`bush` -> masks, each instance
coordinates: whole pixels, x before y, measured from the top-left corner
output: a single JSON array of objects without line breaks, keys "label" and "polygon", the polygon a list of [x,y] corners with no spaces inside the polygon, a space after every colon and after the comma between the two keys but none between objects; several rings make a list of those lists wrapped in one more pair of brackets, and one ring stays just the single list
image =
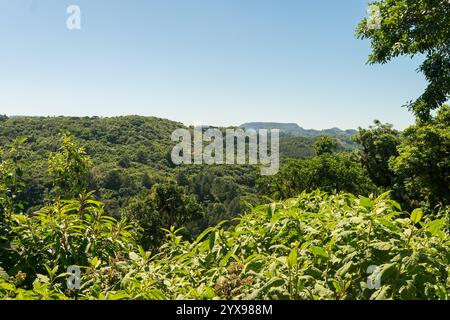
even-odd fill
[{"label": "bush", "polygon": [[59,201],[42,209],[31,216],[22,214],[13,215],[10,223],[11,233],[11,254],[14,258],[15,263],[6,272],[13,274],[24,272],[27,276],[28,283],[35,278],[37,274],[45,273],[47,268],[55,268],[60,272],[65,272],[70,265],[86,266],[91,258],[97,258],[106,261],[126,255],[135,247],[138,237],[137,228],[125,220],[117,221],[112,217],[105,215],[103,203],[93,200],[90,194],[82,195],[76,200]]},{"label": "bush", "polygon": [[[401,211],[399,204],[389,199],[387,193],[375,198],[358,197],[348,194],[328,194],[318,191],[309,194],[304,193],[295,198],[254,208],[252,212],[241,217],[237,225],[225,229],[223,223],[207,229],[193,241],[183,241],[178,229],[167,230],[167,241],[153,257],[142,249],[129,252],[128,256],[105,265],[95,258],[89,260],[82,278],[83,287],[76,295],[83,299],[205,299],[222,298],[245,299],[448,299],[450,291],[450,245],[448,229],[449,210],[443,211],[441,219],[423,219],[421,210],[415,210],[410,214]],[[10,299],[27,297],[47,299],[58,299],[71,297],[58,286],[53,284],[52,277],[38,276],[31,290],[25,290],[15,284],[16,279],[0,280],[0,297]]]}]

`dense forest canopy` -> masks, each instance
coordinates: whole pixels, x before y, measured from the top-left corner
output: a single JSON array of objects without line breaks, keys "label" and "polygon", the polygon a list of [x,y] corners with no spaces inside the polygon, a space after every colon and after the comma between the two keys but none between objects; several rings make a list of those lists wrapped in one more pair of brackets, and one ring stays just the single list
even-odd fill
[{"label": "dense forest canopy", "polygon": [[[45,199],[40,196],[52,190],[51,171],[47,169],[49,155],[60,148],[61,133],[69,132],[92,158],[92,164],[87,178],[89,190],[96,190],[99,197],[108,204],[110,210],[117,213],[128,204],[130,196],[145,193],[155,184],[173,180],[179,184],[190,188],[201,201],[215,202],[216,195],[207,195],[212,191],[218,195],[222,194],[219,186],[227,187],[231,183],[238,183],[240,190],[239,194],[256,193],[252,190],[259,175],[253,168],[241,166],[237,168],[223,166],[219,167],[198,168],[189,166],[179,167],[173,165],[170,158],[173,143],[170,138],[172,132],[177,129],[186,127],[180,123],[152,117],[129,116],[125,117],[108,118],[90,117],[81,118],[73,117],[12,117],[4,121],[0,127],[0,137],[3,145],[25,136],[27,140],[22,146],[24,152],[22,160],[33,164],[28,176],[24,202],[30,208],[41,205]],[[321,137],[312,138],[296,136],[286,133],[281,136],[280,154],[283,158],[309,159],[315,155],[314,143]],[[350,150],[347,142],[340,140],[337,148],[341,151]],[[215,187],[210,186],[216,178]],[[230,198],[227,202],[231,202],[235,198]],[[237,208],[236,214],[243,208]],[[230,179],[222,179],[225,175]],[[68,159],[61,159],[62,163]]]}]

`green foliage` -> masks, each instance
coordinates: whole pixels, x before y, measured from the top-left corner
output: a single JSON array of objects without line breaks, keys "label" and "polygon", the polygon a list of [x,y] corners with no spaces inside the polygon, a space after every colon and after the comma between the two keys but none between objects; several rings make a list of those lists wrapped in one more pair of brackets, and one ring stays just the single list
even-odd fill
[{"label": "green foliage", "polygon": [[73,197],[81,193],[86,192],[88,185],[88,178],[89,170],[92,164],[90,157],[86,153],[83,147],[78,146],[73,136],[67,133],[64,133],[61,138],[61,146],[56,153],[51,154],[48,161],[49,167],[49,172],[53,180],[54,185],[56,189],[55,193],[59,196],[69,198]]},{"label": "green foliage", "polygon": [[[168,183],[182,174],[185,179],[180,185],[187,187],[188,192],[196,197],[203,211],[210,206],[224,205],[225,209],[213,218],[205,220],[201,225],[213,223],[240,213],[248,198],[257,198],[257,191],[254,187],[256,178],[259,174],[258,168],[244,165],[230,168],[221,166],[199,166],[195,168],[191,166],[175,166],[170,163],[170,153],[174,144],[170,139],[172,131],[179,128],[185,128],[183,124],[167,120],[150,117],[127,116],[110,118],[86,117],[12,117],[0,124],[0,141],[10,142],[17,137],[26,136],[28,142],[21,147],[26,151],[23,162],[27,170],[26,185],[21,197],[25,212],[31,213],[41,208],[44,204],[59,195],[64,198],[76,197],[80,193],[87,190],[96,190],[96,197],[107,204],[111,215],[118,217],[128,205],[132,197],[147,194],[153,185]],[[58,135],[61,132],[71,132],[72,142],[76,142],[76,148],[82,150],[92,158],[92,166],[87,174],[79,179],[82,184],[72,179],[62,179],[64,170],[70,168],[55,168],[51,175],[48,169],[48,160],[52,154],[63,158],[62,141]],[[281,142],[282,153],[300,157],[310,157],[314,155],[313,139],[297,137],[282,137]],[[207,190],[206,185],[200,186],[204,174],[211,175],[217,186],[222,178],[227,177],[226,187],[231,185],[240,196],[226,196],[218,194],[220,188],[216,188],[211,197],[200,194],[198,190]],[[61,194],[61,188],[70,189],[69,183],[80,187],[66,196]],[[53,173],[58,173],[61,177],[60,186],[53,188],[55,177]]]},{"label": "green foliage", "polygon": [[331,191],[335,190],[357,194],[367,195],[378,190],[372,182],[354,154],[352,153],[345,153],[329,154],[325,154],[306,160],[290,160],[285,162],[281,167],[279,172],[276,176],[267,178],[261,178],[259,181],[259,188],[267,195],[275,199],[286,199],[304,191],[312,191],[319,188],[325,191]]},{"label": "green foliage", "polygon": [[[201,208],[200,212],[209,212],[200,220],[188,227],[195,234],[205,227],[213,225],[224,219],[232,219],[244,211],[248,204],[261,204],[264,193],[255,186],[259,173],[257,166],[175,166],[169,162],[173,142],[169,139],[173,130],[184,127],[181,123],[150,117],[127,116],[110,118],[86,117],[12,117],[3,122],[0,128],[0,140],[9,141],[20,136],[27,136],[27,143],[22,146],[25,150],[24,165],[27,169],[26,184],[20,198],[27,213],[39,210],[45,203],[53,201],[56,195],[68,199],[88,190],[96,190],[96,197],[107,204],[109,214],[119,218],[134,197],[144,198],[155,184],[165,184],[175,180],[182,186],[186,187],[186,192],[195,197]],[[69,153],[61,149],[62,139],[57,135],[61,132],[71,132],[72,142],[76,142],[75,148],[82,150],[92,158],[92,166],[87,174],[75,179],[67,178],[76,172],[61,160]],[[314,144],[319,137],[303,137],[286,134],[281,134],[280,141],[281,162],[288,158],[308,159],[315,155]],[[321,133],[335,136],[338,141],[338,152],[353,148],[349,133],[341,134],[333,129]],[[61,161],[55,164],[55,170],[51,171],[47,170],[50,154],[57,155]],[[55,172],[61,180],[55,183]],[[60,188],[77,190],[63,192]],[[72,161],[73,167],[77,168],[77,161]]]},{"label": "green foliage", "polygon": [[134,246],[137,239],[137,229],[125,219],[118,221],[104,213],[104,205],[92,198],[92,194],[80,195],[78,199],[59,201],[43,208],[31,216],[21,214],[12,216],[11,227],[14,236],[11,241],[14,249],[15,263],[9,270],[14,273],[18,271],[25,272],[29,278],[33,278],[38,274],[45,272],[45,266],[56,268],[62,272],[66,270],[68,266],[73,265],[86,266],[89,260],[96,257],[104,261],[116,258],[127,253]]},{"label": "green foliage", "polygon": [[103,186],[108,189],[111,190],[119,191],[122,185],[122,183],[123,179],[120,171],[118,170],[110,170],[106,175],[103,180]]},{"label": "green foliage", "polygon": [[[0,299],[356,299],[450,299],[450,130],[450,107],[443,104],[449,99],[450,69],[450,2],[446,0],[382,0],[377,2],[382,18],[380,29],[370,29],[363,19],[356,34],[373,42],[369,63],[384,63],[400,55],[425,55],[421,69],[429,83],[424,93],[409,106],[420,120],[401,135],[389,125],[378,122],[367,130],[360,129],[354,140],[361,146],[357,152],[338,152],[352,150],[351,131],[332,129],[320,132],[333,137],[317,137],[318,133],[290,124],[281,136],[281,154],[284,162],[277,176],[258,178],[255,166],[177,166],[170,161],[171,133],[183,124],[150,117],[87,118],[68,117],[42,118],[0,116],[0,295]],[[82,268],[81,289],[67,289],[68,267],[76,265]],[[285,200],[257,206],[265,196]],[[71,131],[58,141],[54,137],[61,131]],[[390,191],[379,195],[384,189],[392,189],[396,201],[390,199]],[[415,210],[404,212],[399,202]],[[303,131],[315,138],[298,137]],[[25,135],[29,143],[16,139]],[[440,109],[434,118],[430,111]],[[24,176],[24,166],[31,172]]]},{"label": "green foliage", "polygon": [[409,201],[413,206],[426,205],[432,209],[438,204],[449,205],[450,195],[450,106],[444,105],[435,117],[429,123],[422,125],[418,125],[407,128],[403,134],[403,138],[398,148],[399,156],[390,160],[390,166],[391,168],[399,178],[399,185],[396,187],[406,191],[402,193],[407,195]]},{"label": "green foliage", "polygon": [[18,201],[18,197],[22,193],[25,186],[23,167],[21,160],[22,156],[22,145],[27,139],[16,139],[11,145],[4,147],[0,147],[0,224],[6,217],[6,215],[14,212],[23,210],[23,204]]},{"label": "green foliage", "polygon": [[429,84],[425,91],[416,101],[408,104],[420,121],[428,121],[431,117],[431,110],[437,109],[447,101],[450,95],[450,4],[448,0],[383,0],[371,2],[379,7],[382,20],[380,28],[368,28],[367,19],[363,19],[357,30],[358,38],[371,38],[372,52],[369,58],[369,63],[385,63],[398,56],[405,55],[409,56],[424,55],[425,59],[419,69],[425,76]]},{"label": "green foliage", "polygon": [[22,158],[22,145],[25,141],[25,139],[15,140],[11,145],[4,147],[0,147],[0,273],[5,270],[1,268],[12,263],[12,258],[9,251],[10,241],[10,224],[12,216],[15,212],[19,212],[23,211],[24,207],[20,197],[25,187],[24,174],[22,167],[21,156]]},{"label": "green foliage", "polygon": [[145,195],[133,198],[126,209],[126,216],[135,221],[143,228],[143,232],[142,245],[147,248],[159,244],[164,237],[163,228],[177,227],[177,228],[187,225],[185,224],[202,218],[202,209],[196,200],[195,197],[187,193],[185,187],[179,186],[175,183],[168,184],[158,184],[154,185],[149,193]]},{"label": "green foliage", "polygon": [[[0,140],[2,145],[10,143],[18,137],[27,137],[27,143],[22,146],[25,152],[23,162],[28,172],[26,179],[27,184],[21,196],[24,203],[26,211],[31,212],[40,208],[47,201],[52,201],[58,188],[50,192],[54,184],[53,177],[47,169],[48,165],[48,160],[51,154],[60,153],[61,141],[60,132],[70,132],[78,148],[83,148],[92,160],[92,167],[87,178],[82,180],[88,183],[88,187],[79,189],[96,190],[97,197],[107,203],[111,214],[119,217],[121,209],[125,207],[130,194],[138,194],[148,189],[142,182],[144,175],[148,175],[154,183],[163,182],[173,175],[165,157],[173,145],[170,137],[173,130],[184,127],[180,123],[152,117],[128,116],[110,118],[88,117],[11,117],[0,124]],[[121,186],[117,190],[107,188],[105,176],[112,170],[117,170],[121,180]],[[134,157],[139,150],[145,153],[148,161],[144,164],[134,161]],[[66,197],[77,196],[79,192]]]},{"label": "green foliage", "polygon": [[325,154],[330,154],[336,151],[338,146],[336,140],[328,136],[326,136],[319,139],[315,144],[315,150],[317,155],[319,156]]},{"label": "green foliage", "polygon": [[[283,201],[257,207],[229,223],[223,223],[201,230],[223,214],[221,210],[242,211],[241,201],[258,202],[244,196],[246,189],[242,186],[251,186],[255,184],[252,168],[234,167],[225,171],[221,167],[174,168],[177,182],[159,183],[157,178],[142,178],[151,189],[129,200],[125,215],[132,223],[106,215],[103,203],[93,199],[93,193],[81,194],[73,200],[56,200],[32,214],[17,213],[19,200],[9,192],[19,179],[2,178],[2,199],[9,199],[9,218],[3,223],[7,250],[2,251],[0,275],[0,298],[5,299],[330,299],[448,299],[450,287],[449,272],[449,210],[443,206],[433,217],[418,208],[408,215],[385,193],[376,198],[314,191]],[[304,191],[323,187],[326,191],[346,190],[360,195],[377,191],[354,153],[325,153],[307,160],[291,160],[284,165],[277,176],[263,178],[260,182],[273,197],[289,197]],[[78,165],[91,162],[84,150],[69,137],[49,162],[53,169],[55,184],[67,194],[86,188],[85,179],[87,166]],[[122,194],[133,185],[122,170],[108,170],[102,184]],[[74,264],[83,269],[80,290],[68,290],[64,281],[68,278],[67,268]],[[445,136],[449,117],[444,107],[428,129]],[[19,164],[9,157],[15,152],[2,156],[2,169],[5,174],[16,173]],[[445,161],[447,141],[438,139],[432,150],[445,150],[440,155]],[[395,160],[402,159],[404,143],[421,142],[416,136],[408,140],[408,131]],[[207,204],[207,212],[216,215],[214,219],[206,218],[202,204]],[[138,241],[154,250],[153,255],[137,245]],[[376,136],[370,143],[390,141]],[[159,248],[164,229],[168,238]],[[76,177],[62,185],[62,177]],[[199,234],[192,240],[184,240],[182,235],[190,237]],[[378,277],[381,286],[372,288]],[[415,129],[428,132],[426,126]],[[72,165],[63,166],[65,160]],[[140,230],[144,231],[140,240]]]},{"label": "green foliage", "polygon": [[[87,194],[80,194],[76,200],[60,200],[59,196],[52,205],[47,205],[31,215],[21,212],[23,207],[17,195],[23,190],[24,183],[21,179],[23,174],[19,164],[18,148],[23,140],[9,148],[7,152],[2,152],[1,173],[1,237],[0,266],[5,274],[12,273],[20,276],[21,281],[26,285],[30,284],[33,279],[51,266],[51,270],[64,270],[70,265],[86,265],[90,258],[97,257],[105,260],[123,254],[132,249],[137,238],[136,228],[125,219],[118,221],[111,217],[104,214],[103,203],[96,201],[92,198],[92,192]],[[78,147],[71,135],[64,135],[62,139],[62,145],[58,152],[49,158],[49,169],[52,173],[54,178],[54,185],[58,187],[60,194],[66,197],[87,187],[85,180],[91,161],[82,148]]]},{"label": "green foliage", "polygon": [[389,124],[383,124],[379,121],[375,119],[374,124],[367,129],[359,128],[357,135],[354,138],[359,145],[359,153],[362,165],[367,171],[371,179],[377,186],[386,187],[392,187],[394,183],[394,174],[389,168],[389,160],[398,155],[397,148],[400,142],[400,133]]},{"label": "green foliage", "polygon": [[[0,298],[7,299],[355,299],[449,299],[449,239],[450,219],[448,207],[448,141],[449,111],[444,107],[429,124],[414,126],[406,130],[402,139],[390,126],[378,124],[368,130],[360,130],[357,141],[363,146],[359,153],[332,152],[337,143],[327,137],[317,143],[318,156],[304,160],[287,160],[276,176],[261,178],[256,186],[256,168],[241,166],[226,167],[218,166],[170,166],[166,159],[167,152],[161,152],[160,162],[155,165],[150,152],[135,158],[139,150],[118,154],[104,162],[99,158],[91,159],[70,134],[63,137],[60,147],[52,146],[53,154],[49,157],[50,175],[46,184],[57,186],[54,191],[60,196],[35,212],[23,213],[21,196],[24,185],[21,165],[37,156],[29,148],[25,158],[16,156],[17,147],[2,153],[0,191],[3,218],[8,211],[8,219],[3,219],[0,270]],[[395,181],[394,187],[415,200],[428,204],[428,208],[418,208],[407,214],[386,193],[375,198],[379,190],[370,177],[380,185]],[[83,269],[80,290],[66,290],[67,266],[78,265]],[[257,207],[235,220],[249,206],[261,202],[261,194],[278,199],[295,198]],[[105,203],[94,200],[93,193],[82,192],[93,186],[99,187],[98,193],[112,209],[105,214]],[[110,132],[106,138],[117,147],[122,138]],[[430,205],[438,203],[442,205],[430,215]],[[377,277],[382,281],[380,287],[370,289]],[[121,208],[126,208],[123,219],[116,219]],[[233,219],[230,223],[217,222],[224,218]],[[105,156],[97,150],[93,154],[97,157]],[[373,174],[379,168],[379,174],[369,175],[369,167]],[[87,142],[87,150],[96,150]],[[360,195],[342,194],[342,190]],[[318,188],[332,194],[314,191]]]},{"label": "green foliage", "polygon": [[[184,241],[175,228],[167,230],[167,241],[154,256],[140,248],[106,265],[96,258],[91,259],[85,267],[82,278],[82,288],[75,294],[82,299],[265,299],[448,299],[450,290],[450,237],[445,227],[446,219],[425,219],[418,209],[409,216],[401,210],[399,204],[389,199],[387,193],[376,198],[356,197],[350,194],[330,195],[317,191],[277,203],[256,207],[252,212],[241,217],[237,224],[226,229],[223,223],[207,229],[193,241]],[[13,280],[0,280],[0,298],[15,299],[29,297],[33,299],[63,299],[71,297],[53,280],[59,272],[47,270],[52,276],[38,276],[31,289],[25,290]],[[376,282],[372,277],[379,277],[379,286],[367,286]]]}]

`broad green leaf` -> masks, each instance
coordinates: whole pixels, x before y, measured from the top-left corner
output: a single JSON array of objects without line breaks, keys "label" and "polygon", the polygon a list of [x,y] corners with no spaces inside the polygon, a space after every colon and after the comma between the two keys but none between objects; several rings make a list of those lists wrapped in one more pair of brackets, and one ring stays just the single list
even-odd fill
[{"label": "broad green leaf", "polygon": [[423,214],[423,213],[422,209],[416,208],[418,209],[413,210],[413,213],[412,211],[410,219],[413,224],[416,224],[420,222],[422,218]]},{"label": "broad green leaf", "polygon": [[137,262],[141,260],[141,259],[138,254],[137,254],[134,252],[130,252],[129,254],[129,258],[134,261]]},{"label": "broad green leaf", "polygon": [[287,260],[289,268],[293,268],[298,265],[297,264],[298,250],[296,247],[292,249],[289,255]]},{"label": "broad green leaf", "polygon": [[15,287],[11,284],[4,282],[0,281],[0,288],[1,288],[8,291],[14,291],[15,289]]},{"label": "broad green leaf", "polygon": [[328,258],[329,255],[328,254],[322,247],[315,246],[311,246],[309,250],[310,250],[311,254],[312,253],[316,256],[321,256],[327,258]]},{"label": "broad green leaf", "polygon": [[382,251],[388,251],[392,249],[393,247],[391,243],[387,242],[373,242],[375,243],[371,243],[370,246],[375,249]]}]

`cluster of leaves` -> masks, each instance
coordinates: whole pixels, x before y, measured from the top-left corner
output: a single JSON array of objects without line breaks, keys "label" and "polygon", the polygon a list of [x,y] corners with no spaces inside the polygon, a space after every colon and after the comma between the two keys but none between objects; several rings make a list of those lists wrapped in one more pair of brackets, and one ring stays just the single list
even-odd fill
[{"label": "cluster of leaves", "polygon": [[[441,220],[424,218],[421,210],[417,209],[409,215],[401,211],[400,205],[389,198],[387,193],[376,198],[356,197],[350,194],[330,194],[316,191],[312,193],[304,193],[295,198],[254,208],[251,213],[245,214],[231,228],[224,228],[224,222],[207,229],[193,241],[185,241],[174,228],[167,230],[167,242],[153,255],[143,250],[128,251],[127,255],[104,263],[105,255],[93,255],[83,267],[82,286],[78,292],[66,292],[54,278],[58,278],[56,270],[48,270],[46,275],[37,276],[31,288],[24,288],[17,284],[17,276],[0,280],[0,297],[8,299],[66,299],[76,297],[80,299],[314,299],[450,299],[450,240],[448,231],[449,211],[443,212]],[[379,278],[379,286],[370,286],[376,282],[372,277]]]},{"label": "cluster of leaves", "polygon": [[323,137],[315,143],[315,150],[317,155],[319,156],[325,154],[330,154],[337,150],[338,144],[336,140],[328,136],[324,136],[326,137]]},{"label": "cluster of leaves", "polygon": [[44,272],[47,267],[65,270],[72,265],[85,266],[90,258],[96,257],[106,261],[110,258],[115,258],[126,253],[135,246],[135,242],[138,238],[138,227],[124,219],[118,221],[112,217],[105,214],[103,204],[91,198],[91,194],[82,195],[76,200],[62,200],[47,206],[32,215],[17,214],[13,215],[9,223],[11,228],[10,245],[10,253],[14,258],[14,264],[6,267],[14,273],[20,271],[25,273],[31,279],[38,274]]},{"label": "cluster of leaves", "polygon": [[[63,278],[69,265],[85,266],[93,259],[102,259],[106,263],[110,260],[119,259],[138,247],[136,244],[140,236],[140,228],[126,219],[118,220],[104,213],[104,204],[93,199],[93,192],[81,194],[75,200],[56,200],[30,215],[23,212],[19,196],[24,187],[20,148],[23,142],[21,140],[0,151],[0,168],[1,172],[0,189],[0,277],[7,279],[8,283],[0,286],[9,289],[12,285],[20,286],[19,295],[31,287],[43,292],[48,289],[44,283],[50,282],[54,286],[60,288],[64,283]],[[81,148],[78,148],[71,136],[65,136],[61,148],[49,161],[51,166],[58,168],[55,175],[55,186],[62,181],[69,181],[73,189],[64,189],[72,191],[85,186],[84,180],[86,164],[91,161]],[[42,287],[37,288],[42,281]]]},{"label": "cluster of leaves", "polygon": [[73,136],[66,132],[62,137],[61,146],[56,153],[50,155],[49,160],[49,172],[56,189],[58,195],[67,198],[71,198],[86,191],[89,172],[92,165],[92,161],[83,148],[78,146]]},{"label": "cluster of leaves", "polygon": [[20,164],[21,152],[21,147],[25,140],[21,139],[22,140],[15,140],[10,146],[0,147],[0,261],[8,263],[11,259],[11,257],[7,252],[7,248],[9,244],[9,239],[10,227],[9,222],[12,216],[16,212],[22,212],[24,207],[20,199],[20,196],[23,191],[25,186],[23,169]]},{"label": "cluster of leaves", "polygon": [[23,178],[24,173],[22,168],[19,164],[21,156],[21,150],[23,143],[27,140],[23,139],[17,139],[10,145],[4,147],[0,146],[0,219],[4,219],[6,214],[23,210],[23,204],[17,200],[26,185]]}]

